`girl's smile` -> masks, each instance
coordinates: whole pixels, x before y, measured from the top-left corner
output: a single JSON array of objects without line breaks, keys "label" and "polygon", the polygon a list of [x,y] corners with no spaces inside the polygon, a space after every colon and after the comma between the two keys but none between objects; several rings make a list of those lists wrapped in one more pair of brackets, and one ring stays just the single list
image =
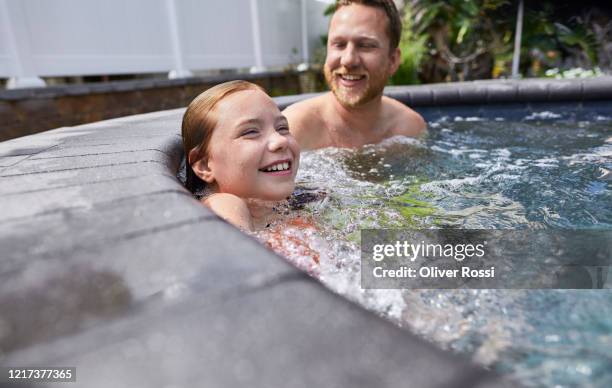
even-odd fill
[{"label": "girl's smile", "polygon": [[264,167],[260,169],[261,172],[275,176],[282,176],[291,175],[292,171],[292,160],[288,159],[281,160],[275,161]]}]

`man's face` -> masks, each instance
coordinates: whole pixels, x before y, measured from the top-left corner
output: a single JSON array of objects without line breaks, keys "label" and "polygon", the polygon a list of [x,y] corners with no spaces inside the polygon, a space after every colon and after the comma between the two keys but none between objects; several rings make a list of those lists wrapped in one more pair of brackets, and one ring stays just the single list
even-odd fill
[{"label": "man's face", "polygon": [[327,48],[327,56],[324,69],[326,80],[336,98],[344,107],[353,108],[368,102],[381,95],[388,78],[396,71],[399,64],[399,49],[390,50],[390,40],[387,33],[388,20],[384,11],[373,7],[356,4],[352,4],[340,8],[336,11],[330,23]]}]

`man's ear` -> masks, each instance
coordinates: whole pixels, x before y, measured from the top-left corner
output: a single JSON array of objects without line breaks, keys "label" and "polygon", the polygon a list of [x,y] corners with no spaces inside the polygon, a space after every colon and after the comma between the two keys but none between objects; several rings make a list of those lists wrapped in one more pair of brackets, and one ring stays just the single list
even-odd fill
[{"label": "man's ear", "polygon": [[[202,158],[190,164],[193,171],[199,178],[207,183],[211,184],[215,181],[213,172],[208,165],[208,161],[206,158]],[[197,154],[196,150],[192,150],[189,154],[188,160],[192,160],[196,158]]]},{"label": "man's ear", "polygon": [[393,50],[390,56],[390,75],[393,75],[398,69],[401,62],[401,52],[399,48],[399,47]]}]

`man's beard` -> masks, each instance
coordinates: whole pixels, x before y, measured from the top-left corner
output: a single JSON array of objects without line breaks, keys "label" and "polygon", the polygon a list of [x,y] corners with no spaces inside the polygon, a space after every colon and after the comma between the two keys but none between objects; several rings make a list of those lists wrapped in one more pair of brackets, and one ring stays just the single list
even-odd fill
[{"label": "man's beard", "polygon": [[340,76],[339,77],[338,71],[332,72],[327,65],[324,68],[324,73],[327,84],[338,101],[342,106],[348,109],[357,107],[369,102],[382,95],[385,86],[388,78],[381,74],[368,74],[365,86],[358,91],[352,91],[340,85],[338,80]]}]

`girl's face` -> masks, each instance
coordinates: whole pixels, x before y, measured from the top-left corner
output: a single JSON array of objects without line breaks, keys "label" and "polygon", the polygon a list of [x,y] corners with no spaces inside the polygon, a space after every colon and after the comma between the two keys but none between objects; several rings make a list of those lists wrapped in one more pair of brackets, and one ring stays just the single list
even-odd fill
[{"label": "girl's face", "polygon": [[205,168],[204,179],[218,192],[234,194],[242,198],[254,198],[266,200],[281,200],[293,193],[295,177],[299,163],[299,147],[294,137],[290,134],[287,119],[283,116],[274,102],[264,92],[257,90],[244,90],[232,94],[219,101],[215,107],[218,122],[213,132],[209,145],[208,159]]}]

